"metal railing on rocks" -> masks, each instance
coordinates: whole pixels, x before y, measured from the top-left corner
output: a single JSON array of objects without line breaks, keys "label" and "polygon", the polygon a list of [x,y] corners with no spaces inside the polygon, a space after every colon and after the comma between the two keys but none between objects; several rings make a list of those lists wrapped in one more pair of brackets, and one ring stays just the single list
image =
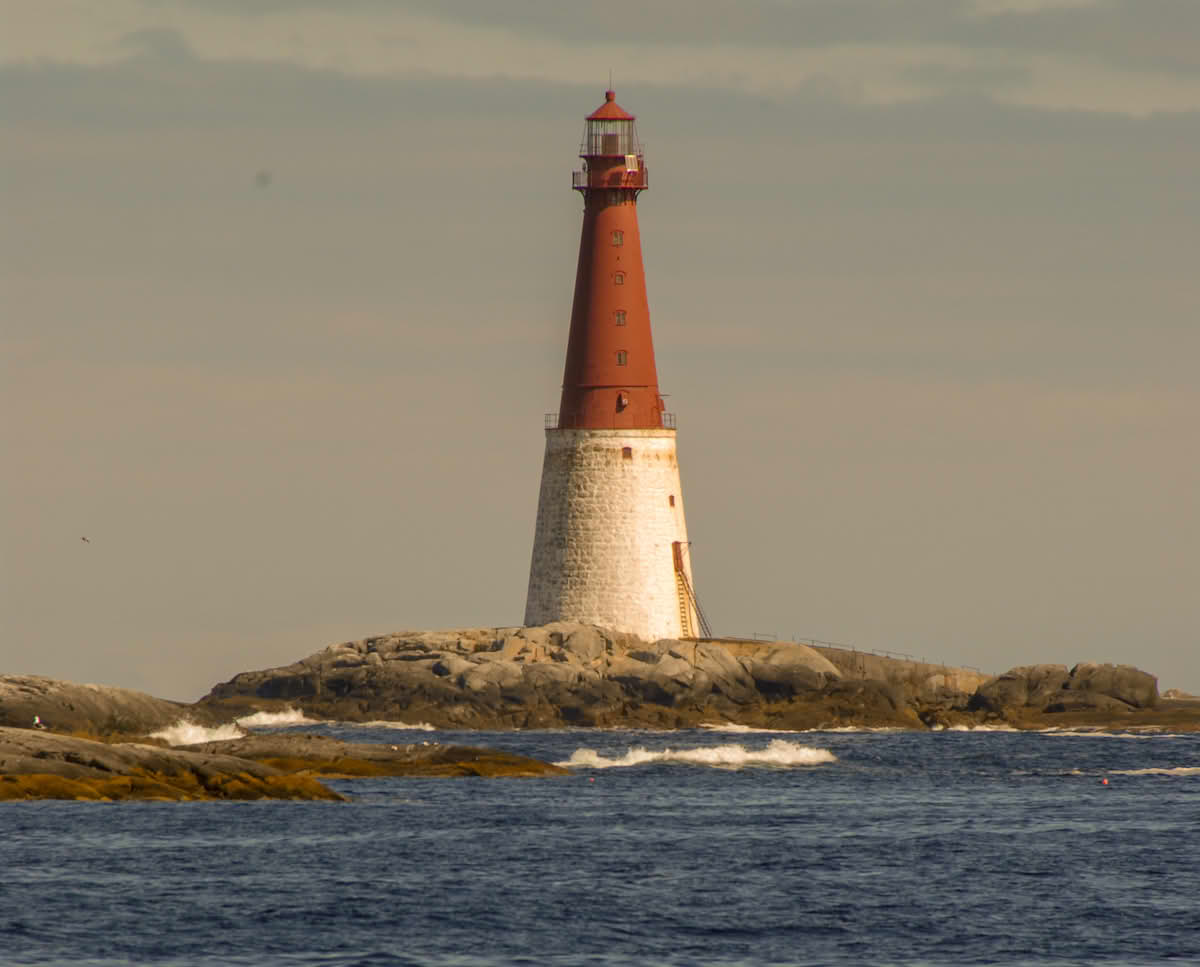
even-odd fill
[{"label": "metal railing on rocks", "polygon": [[986,672],[976,666],[961,664],[949,664],[943,660],[931,660],[926,657],[884,649],[862,649],[852,644],[805,637],[794,636],[789,639],[782,639],[773,633],[753,632],[748,636],[722,635],[719,639],[752,643],[778,642],[783,643],[788,642],[816,647],[832,648],[851,652],[857,655],[871,655],[898,660],[903,660],[946,669],[973,671],[981,675],[994,676],[993,672]]}]

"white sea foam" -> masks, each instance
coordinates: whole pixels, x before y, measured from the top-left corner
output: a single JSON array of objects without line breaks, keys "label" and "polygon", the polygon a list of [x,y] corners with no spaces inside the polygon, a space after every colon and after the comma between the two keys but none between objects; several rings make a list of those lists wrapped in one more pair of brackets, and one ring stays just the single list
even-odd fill
[{"label": "white sea foam", "polygon": [[590,768],[597,769],[626,767],[657,763],[696,765],[735,770],[747,767],[778,767],[811,766],[835,762],[836,758],[828,749],[816,748],[781,739],[774,739],[765,748],[752,749],[740,744],[729,744],[710,747],[652,750],[639,746],[632,747],[622,756],[609,758],[591,749],[577,749],[568,760],[557,764],[570,768]]},{"label": "white sea foam", "polygon": [[1001,732],[1008,733],[1021,731],[1008,725],[997,726],[983,725],[966,725],[958,724],[947,727],[946,731],[959,732],[975,732],[980,733]]},{"label": "white sea foam", "polygon": [[850,734],[865,733],[881,733],[901,731],[894,727],[878,727],[846,726],[804,729],[761,728],[726,722],[727,723],[702,723],[699,728],[710,731],[745,734],[777,734],[844,733]]},{"label": "white sea foam", "polygon": [[308,718],[300,709],[288,708],[279,712],[259,711],[236,720],[237,724],[244,728],[282,727],[318,724],[319,720]]},{"label": "white sea foam", "polygon": [[341,723],[363,728],[384,728],[398,730],[437,731],[437,729],[434,725],[426,723],[408,723],[396,721],[373,720],[368,722],[356,723]]},{"label": "white sea foam", "polygon": [[1111,770],[1110,774],[1119,775],[1156,775],[1179,776],[1189,776],[1200,775],[1200,767],[1192,767],[1159,768],[1150,768],[1127,770]]},{"label": "white sea foam", "polygon": [[206,742],[243,738],[245,734],[236,724],[231,723],[215,727],[206,727],[184,719],[172,725],[153,733],[149,737],[162,739],[172,746],[191,745]]},{"label": "white sea foam", "polygon": [[1057,737],[1081,738],[1142,739],[1179,738],[1184,737],[1176,733],[1149,731],[1131,732],[1124,731],[1120,732],[1099,730],[1058,729],[1039,730],[1038,734]]}]

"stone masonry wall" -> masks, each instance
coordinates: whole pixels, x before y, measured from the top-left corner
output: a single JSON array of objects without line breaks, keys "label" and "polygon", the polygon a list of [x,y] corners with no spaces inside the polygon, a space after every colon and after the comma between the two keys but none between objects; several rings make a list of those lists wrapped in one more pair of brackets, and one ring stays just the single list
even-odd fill
[{"label": "stone masonry wall", "polygon": [[[682,636],[672,550],[674,540],[683,544],[685,572],[692,582],[674,429],[578,430],[548,429],[525,615],[526,626],[562,621],[580,622],[630,632],[650,641]],[[698,634],[694,609],[691,613],[692,634]]]}]

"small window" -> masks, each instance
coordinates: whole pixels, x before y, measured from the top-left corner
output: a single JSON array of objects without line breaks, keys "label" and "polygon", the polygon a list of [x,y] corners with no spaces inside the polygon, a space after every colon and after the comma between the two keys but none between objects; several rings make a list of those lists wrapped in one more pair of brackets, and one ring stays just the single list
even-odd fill
[{"label": "small window", "polygon": [[622,448],[622,458],[628,460],[632,460],[632,448],[627,446]]},{"label": "small window", "polygon": [[675,496],[673,495],[669,495],[669,506],[674,507],[675,505]]},{"label": "small window", "polygon": [[623,285],[625,280],[625,276],[623,272],[616,272],[614,279],[614,283],[617,285]]},{"label": "small window", "polygon": [[614,230],[612,233],[612,242],[613,246],[623,246],[623,230]]},{"label": "small window", "polygon": [[627,365],[627,351],[622,350],[616,352],[616,361],[618,366],[623,366]]},{"label": "small window", "polygon": [[618,326],[626,326],[626,310],[616,310],[614,314],[615,324]]}]

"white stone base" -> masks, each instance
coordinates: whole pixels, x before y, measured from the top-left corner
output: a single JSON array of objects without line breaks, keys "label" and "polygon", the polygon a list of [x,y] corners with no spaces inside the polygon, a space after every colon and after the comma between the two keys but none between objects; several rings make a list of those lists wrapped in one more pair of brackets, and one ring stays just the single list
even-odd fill
[{"label": "white stone base", "polygon": [[[649,641],[683,636],[672,544],[680,541],[687,580],[692,585],[691,565],[673,429],[606,430],[548,429],[525,616],[527,627],[558,621],[573,621],[633,633]],[[690,602],[687,606],[691,636],[699,635],[697,616]]]}]

